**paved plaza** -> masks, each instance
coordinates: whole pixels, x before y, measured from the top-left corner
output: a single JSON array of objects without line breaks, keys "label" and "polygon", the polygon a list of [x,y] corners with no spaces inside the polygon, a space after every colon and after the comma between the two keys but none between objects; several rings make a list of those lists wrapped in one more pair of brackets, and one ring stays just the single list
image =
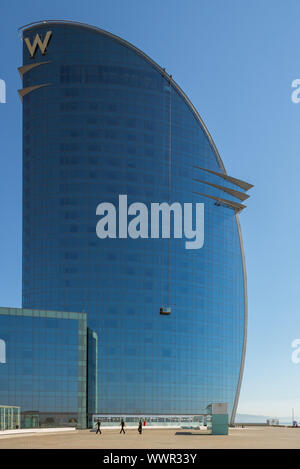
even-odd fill
[{"label": "paved plaza", "polygon": [[210,435],[203,431],[174,429],[145,429],[142,435],[138,434],[137,429],[127,429],[125,435],[120,435],[119,430],[103,428],[100,436],[88,430],[56,433],[24,435],[0,435],[0,449],[100,449],[219,449],[268,448],[273,449],[296,448],[300,449],[300,428],[268,427],[231,428],[228,436],[222,436]]}]

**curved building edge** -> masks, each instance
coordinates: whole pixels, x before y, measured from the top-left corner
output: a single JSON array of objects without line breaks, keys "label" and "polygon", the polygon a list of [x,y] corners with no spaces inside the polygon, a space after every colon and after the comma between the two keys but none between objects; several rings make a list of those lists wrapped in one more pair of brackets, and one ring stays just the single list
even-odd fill
[{"label": "curved building edge", "polygon": [[241,360],[239,377],[233,407],[231,416],[230,421],[230,425],[234,425],[236,414],[240,393],[243,376],[245,360],[247,340],[248,315],[248,304],[247,281],[246,266],[244,250],[243,242],[240,223],[239,216],[237,212],[235,215],[238,230],[242,260],[244,287],[244,329],[243,346]]}]

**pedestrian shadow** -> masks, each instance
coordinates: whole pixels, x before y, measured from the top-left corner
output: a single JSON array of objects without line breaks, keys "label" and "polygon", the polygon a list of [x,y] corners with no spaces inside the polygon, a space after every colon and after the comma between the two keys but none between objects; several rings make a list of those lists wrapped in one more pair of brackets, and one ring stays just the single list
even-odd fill
[{"label": "pedestrian shadow", "polygon": [[178,436],[211,436],[212,434],[212,433],[204,431],[182,431],[180,432],[176,432],[175,435]]}]

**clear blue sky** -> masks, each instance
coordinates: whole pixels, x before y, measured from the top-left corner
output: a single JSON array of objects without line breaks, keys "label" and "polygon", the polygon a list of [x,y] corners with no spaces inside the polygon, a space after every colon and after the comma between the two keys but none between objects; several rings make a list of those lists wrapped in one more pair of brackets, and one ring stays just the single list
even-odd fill
[{"label": "clear blue sky", "polygon": [[254,183],[247,209],[241,215],[241,219],[247,266],[249,302],[249,324],[247,358],[238,412],[283,416],[290,415],[292,406],[300,418],[300,364],[296,365],[291,362],[291,341],[300,337],[300,232],[299,186],[300,164],[300,106],[291,102],[291,82],[300,77],[299,34],[300,4],[298,0],[132,0],[53,0],[49,2],[2,0],[0,23],[0,78],[7,82],[7,103],[0,106],[0,306],[21,306],[21,105],[16,90],[22,86],[16,68],[21,65],[21,42],[17,35],[17,28],[33,21],[45,19],[69,19],[93,24],[124,38],[144,51],[168,71],[185,91],[198,110],[214,139],[229,174]]}]

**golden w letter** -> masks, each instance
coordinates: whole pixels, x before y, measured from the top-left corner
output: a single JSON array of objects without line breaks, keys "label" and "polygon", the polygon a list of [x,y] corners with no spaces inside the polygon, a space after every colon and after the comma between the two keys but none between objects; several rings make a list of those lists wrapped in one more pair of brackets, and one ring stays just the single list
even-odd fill
[{"label": "golden w letter", "polygon": [[34,58],[37,46],[38,46],[41,51],[42,55],[44,55],[50,39],[52,33],[53,32],[49,31],[46,33],[43,43],[42,41],[39,35],[40,34],[36,34],[32,46],[29,39],[30,38],[25,38],[25,42],[29,51],[31,58]]}]

